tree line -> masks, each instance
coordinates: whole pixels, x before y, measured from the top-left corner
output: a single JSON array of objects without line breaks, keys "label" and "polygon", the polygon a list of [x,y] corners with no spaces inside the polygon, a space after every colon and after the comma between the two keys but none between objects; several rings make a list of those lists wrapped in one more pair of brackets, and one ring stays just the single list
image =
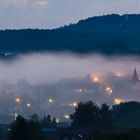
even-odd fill
[{"label": "tree line", "polygon": [[140,42],[139,40],[140,32],[140,15],[125,15],[121,16],[119,15],[114,14],[110,15],[88,18],[89,19],[79,21],[78,23],[56,29],[50,30],[28,29],[24,30],[10,30],[0,31],[0,49],[1,51],[0,56],[6,53],[10,54],[11,53],[28,53],[32,52],[51,51],[49,52],[69,51],[81,54],[82,53],[100,53],[108,55],[119,54],[140,54],[140,50],[139,46]]},{"label": "tree line", "polygon": [[[80,130],[82,128],[91,128],[92,131],[83,139],[90,140],[133,140],[138,140],[140,137],[140,103],[138,102],[134,102],[122,103],[118,105],[110,106],[103,104],[101,106],[97,105],[91,101],[87,102],[80,102],[76,108],[74,113],[70,115],[72,123],[70,129],[74,129],[76,128]],[[55,117],[53,117],[53,118],[49,115],[40,120],[38,116],[35,114],[30,117],[30,119],[26,119],[21,116],[18,116],[14,122],[10,125],[10,130],[8,134],[7,140],[32,140],[47,140],[51,139],[42,131],[42,128],[47,127],[57,127],[57,123]]]}]

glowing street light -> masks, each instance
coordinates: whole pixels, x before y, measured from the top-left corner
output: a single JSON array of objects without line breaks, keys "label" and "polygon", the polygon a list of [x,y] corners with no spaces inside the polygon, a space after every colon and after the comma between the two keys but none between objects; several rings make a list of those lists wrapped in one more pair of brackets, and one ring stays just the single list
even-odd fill
[{"label": "glowing street light", "polygon": [[51,98],[47,101],[52,104],[54,103],[54,99]]},{"label": "glowing street light", "polygon": [[115,98],[117,99],[114,99],[114,104],[117,105],[118,105],[124,102],[124,100],[119,98]]},{"label": "glowing street light", "polygon": [[72,102],[74,103],[70,103],[69,106],[73,107],[77,107],[78,105],[78,103],[76,102]]},{"label": "glowing street light", "polygon": [[98,74],[94,75],[91,75],[91,81],[94,83],[99,83],[103,82],[103,81],[102,77]]},{"label": "glowing street light", "polygon": [[109,87],[109,86],[105,88],[105,90],[106,94],[111,95],[113,91],[112,88],[113,87]]},{"label": "glowing street light", "polygon": [[99,78],[97,77],[93,77],[92,80],[93,82],[98,83],[99,82]]},{"label": "glowing street light", "polygon": [[73,104],[73,107],[77,107],[78,103],[77,105],[77,102],[73,102],[72,106]]},{"label": "glowing street light", "polygon": [[20,98],[16,98],[15,101],[18,105],[19,104],[21,103],[21,99]]},{"label": "glowing street light", "polygon": [[69,119],[71,117],[67,114],[65,114],[64,117],[65,119]]},{"label": "glowing street light", "polygon": [[32,104],[28,103],[25,105],[29,108],[32,106],[30,105]]}]

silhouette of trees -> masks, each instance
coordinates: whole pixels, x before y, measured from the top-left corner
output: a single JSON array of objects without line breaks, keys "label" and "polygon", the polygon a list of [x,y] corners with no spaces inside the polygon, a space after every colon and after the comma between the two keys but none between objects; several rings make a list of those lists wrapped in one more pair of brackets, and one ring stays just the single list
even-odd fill
[{"label": "silhouette of trees", "polygon": [[113,126],[113,113],[111,108],[110,110],[110,107],[108,105],[104,104],[103,103],[99,110],[99,118],[100,126],[103,128],[109,128]]},{"label": "silhouette of trees", "polygon": [[47,117],[45,116],[41,121],[42,124],[47,124]]},{"label": "silhouette of trees", "polygon": [[51,117],[48,113],[46,121],[49,125],[52,121],[51,118]]},{"label": "silhouette of trees", "polygon": [[37,114],[33,114],[31,117],[31,121],[35,122],[39,122],[39,118]]},{"label": "silhouette of trees", "polygon": [[[87,130],[86,131],[87,135],[86,140],[139,140],[140,138],[140,103],[136,102],[120,103],[122,104],[116,105],[115,105],[111,107],[105,104],[98,106],[91,101],[87,102],[80,102],[76,108],[75,107],[75,112],[71,115],[72,125],[72,129],[77,130],[77,127],[79,132],[80,128],[84,128]],[[10,131],[8,136],[8,140],[44,140],[49,139],[43,133],[42,128],[46,128],[44,127],[51,128],[55,126],[56,126],[56,118],[54,117],[52,118],[49,114],[40,121],[37,115],[35,114],[33,115],[32,115],[30,120],[28,120],[22,117],[23,116],[18,116],[16,119],[10,126],[11,131]],[[90,129],[91,131],[89,136],[88,129],[86,129],[87,128],[92,128]]]},{"label": "silhouette of trees", "polygon": [[72,124],[74,126],[88,126],[96,128],[102,128],[111,127],[111,126],[113,122],[112,109],[111,111],[110,107],[105,104],[104,104],[100,107],[99,107],[92,102],[90,101],[85,103],[81,102],[77,105],[79,106],[75,108],[75,113],[71,115],[71,120],[73,121]]},{"label": "silhouette of trees", "polygon": [[16,121],[12,123],[10,128],[11,130],[8,136],[8,140],[46,140],[46,138],[41,129],[41,126],[38,124],[40,123],[38,123],[33,120],[34,121],[30,120],[27,120],[20,116],[19,115],[16,119]]},{"label": "silhouette of trees", "polygon": [[51,115],[48,114],[46,118],[46,115],[41,121],[41,125],[44,127],[55,127],[56,125],[56,118],[54,116],[53,119],[52,119]]},{"label": "silhouette of trees", "polygon": [[114,116],[115,124],[119,127],[140,127],[140,103],[138,102],[137,102],[131,101],[133,102],[122,103],[118,105],[114,105],[112,108]]},{"label": "silhouette of trees", "polygon": [[56,123],[56,119],[57,118],[53,117],[52,122],[53,125],[56,125],[57,121]]},{"label": "silhouette of trees", "polygon": [[98,107],[92,102],[90,101],[85,103],[81,102],[77,105],[79,106],[75,108],[75,113],[71,115],[71,118],[73,122],[73,125],[78,126],[90,126],[88,125],[92,126],[90,125],[94,126],[97,126],[98,121],[98,117],[99,107]]},{"label": "silhouette of trees", "polygon": [[81,126],[92,127],[96,129],[108,130],[110,129],[119,128],[123,129],[124,128],[131,128],[140,127],[140,103],[136,102],[120,103],[122,104],[116,105],[115,105],[111,107],[105,104],[100,105],[102,106],[97,106],[97,105],[90,101],[88,102],[84,102],[86,103],[80,102],[78,105],[75,109],[75,112],[71,115],[72,125],[73,126]]}]

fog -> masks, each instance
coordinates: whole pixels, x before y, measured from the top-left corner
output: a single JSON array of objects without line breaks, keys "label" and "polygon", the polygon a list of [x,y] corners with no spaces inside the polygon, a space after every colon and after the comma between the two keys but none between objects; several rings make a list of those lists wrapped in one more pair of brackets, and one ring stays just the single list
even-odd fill
[{"label": "fog", "polygon": [[50,54],[45,53],[43,54],[35,54],[21,55],[9,62],[8,60],[6,61],[0,60],[0,80],[5,79],[6,79],[13,83],[20,79],[25,79],[32,84],[37,84],[49,82],[54,82],[60,80],[64,78],[79,77],[87,75],[89,73],[99,73],[103,75],[105,75],[109,73],[109,72],[124,71],[130,73],[135,68],[133,67],[137,67],[137,69],[140,69],[139,60],[139,58],[131,57],[111,57],[107,58],[100,55],[95,55],[90,54],[90,55],[79,56],[72,54],[68,53]]},{"label": "fog", "polygon": [[140,101],[140,83],[136,83],[139,85],[133,85],[132,81],[133,72],[135,67],[137,68],[138,76],[139,76],[140,67],[139,62],[140,57],[128,56],[124,57],[120,56],[108,57],[93,54],[85,55],[79,55],[68,53],[34,53],[26,55],[20,55],[10,60],[8,59],[1,59],[0,62],[0,115],[6,115],[15,116],[15,114],[20,114],[26,116],[36,113],[42,116],[49,114],[58,118],[62,121],[66,121],[70,119],[65,116],[72,114],[78,102],[83,101],[87,101],[91,100],[98,104],[106,103],[110,105],[116,104],[120,102],[135,101]]}]

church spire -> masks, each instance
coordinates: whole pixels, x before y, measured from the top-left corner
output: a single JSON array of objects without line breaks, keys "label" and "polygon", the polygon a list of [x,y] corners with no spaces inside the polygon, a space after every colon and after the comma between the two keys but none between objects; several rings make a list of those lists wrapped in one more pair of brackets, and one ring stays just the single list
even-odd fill
[{"label": "church spire", "polygon": [[139,82],[140,82],[137,72],[136,68],[135,67],[132,80],[133,84],[135,84]]}]

